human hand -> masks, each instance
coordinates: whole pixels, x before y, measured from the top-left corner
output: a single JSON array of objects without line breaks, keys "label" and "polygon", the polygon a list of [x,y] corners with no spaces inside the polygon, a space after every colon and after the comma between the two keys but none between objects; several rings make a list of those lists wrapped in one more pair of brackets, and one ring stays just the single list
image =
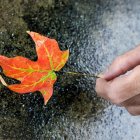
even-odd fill
[{"label": "human hand", "polygon": [[130,114],[135,115],[140,115],[140,46],[139,46],[134,49],[116,58],[110,66],[107,72],[100,76],[103,78],[98,78],[96,82],[96,91],[98,95],[111,102],[117,105],[122,106],[126,108]]}]

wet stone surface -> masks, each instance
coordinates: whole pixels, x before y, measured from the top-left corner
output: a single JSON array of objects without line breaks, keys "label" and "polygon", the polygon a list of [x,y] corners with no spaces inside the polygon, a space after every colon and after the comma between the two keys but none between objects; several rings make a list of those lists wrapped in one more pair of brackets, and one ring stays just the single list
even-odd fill
[{"label": "wet stone surface", "polygon": [[[63,71],[75,71],[92,74],[102,72],[111,62],[115,57],[133,48],[140,43],[140,0],[131,1],[133,0],[80,0],[75,1],[61,0],[7,0],[0,0],[0,54],[10,57],[20,55],[33,60],[37,60],[34,44],[26,33],[26,30],[32,30],[53,38],[57,39],[62,50],[69,48],[71,53],[69,61],[63,69]],[[58,80],[55,85],[54,90],[54,95],[46,106],[43,105],[43,98],[39,92],[31,93],[24,95],[20,95],[9,90],[1,85],[0,102],[0,139],[13,140],[13,139],[30,140],[32,139],[37,140],[68,140],[123,140],[130,139],[139,140],[140,118],[131,116],[123,109],[110,104],[96,96],[94,88],[96,79],[92,77],[88,77],[64,75],[58,73]],[[13,83],[16,81],[5,77],[5,80],[9,83]]]}]

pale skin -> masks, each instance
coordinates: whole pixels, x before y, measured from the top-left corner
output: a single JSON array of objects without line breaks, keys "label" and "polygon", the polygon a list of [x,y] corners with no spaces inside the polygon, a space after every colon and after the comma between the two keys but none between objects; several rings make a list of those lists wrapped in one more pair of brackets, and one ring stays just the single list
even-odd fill
[{"label": "pale skin", "polygon": [[102,78],[98,78],[96,82],[96,91],[98,95],[114,104],[121,106],[126,108],[129,113],[136,116],[136,115],[140,115],[140,45],[134,49],[122,55],[117,57],[109,67],[107,72],[104,73],[99,76]]}]

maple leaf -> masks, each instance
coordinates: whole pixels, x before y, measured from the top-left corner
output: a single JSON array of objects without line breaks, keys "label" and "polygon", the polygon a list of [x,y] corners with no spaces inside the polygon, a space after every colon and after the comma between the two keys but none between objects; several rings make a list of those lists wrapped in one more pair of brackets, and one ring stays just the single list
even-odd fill
[{"label": "maple leaf", "polygon": [[[36,45],[36,50],[38,58],[38,60],[36,61],[32,61],[26,58],[19,56],[15,56],[17,57],[10,58],[0,55],[0,65],[2,68],[5,75],[12,78],[19,80],[21,82],[20,84],[16,84],[8,85],[7,86],[9,89],[18,93],[23,94],[36,91],[40,91],[42,94],[44,98],[44,103],[46,104],[52,95],[53,91],[53,86],[57,78],[55,71],[59,71],[65,64],[68,59],[69,55],[69,50],[63,51],[60,50],[57,41],[53,39],[48,38],[37,33],[28,31],[27,33],[31,36],[34,41]],[[3,80],[0,81],[5,85],[7,84],[1,81]]]}]

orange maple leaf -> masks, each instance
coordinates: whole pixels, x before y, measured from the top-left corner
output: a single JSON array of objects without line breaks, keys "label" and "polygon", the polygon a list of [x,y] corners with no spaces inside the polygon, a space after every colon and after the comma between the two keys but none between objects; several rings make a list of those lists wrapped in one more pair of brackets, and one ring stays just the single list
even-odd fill
[{"label": "orange maple leaf", "polygon": [[[57,42],[53,39],[48,38],[37,33],[28,31],[27,33],[31,36],[34,41],[36,45],[36,50],[38,58],[38,60],[36,61],[32,61],[26,58],[19,56],[15,56],[17,57],[10,58],[0,55],[0,65],[2,68],[5,75],[12,78],[19,80],[21,83],[19,84],[7,85],[8,88],[18,93],[22,94],[36,91],[40,91],[42,94],[44,98],[44,103],[46,104],[52,95],[53,91],[53,86],[57,78],[57,77],[54,71],[59,71],[65,64],[68,59],[69,55],[69,50],[63,51],[60,50]],[[0,81],[6,85],[6,84],[7,83]]]}]

